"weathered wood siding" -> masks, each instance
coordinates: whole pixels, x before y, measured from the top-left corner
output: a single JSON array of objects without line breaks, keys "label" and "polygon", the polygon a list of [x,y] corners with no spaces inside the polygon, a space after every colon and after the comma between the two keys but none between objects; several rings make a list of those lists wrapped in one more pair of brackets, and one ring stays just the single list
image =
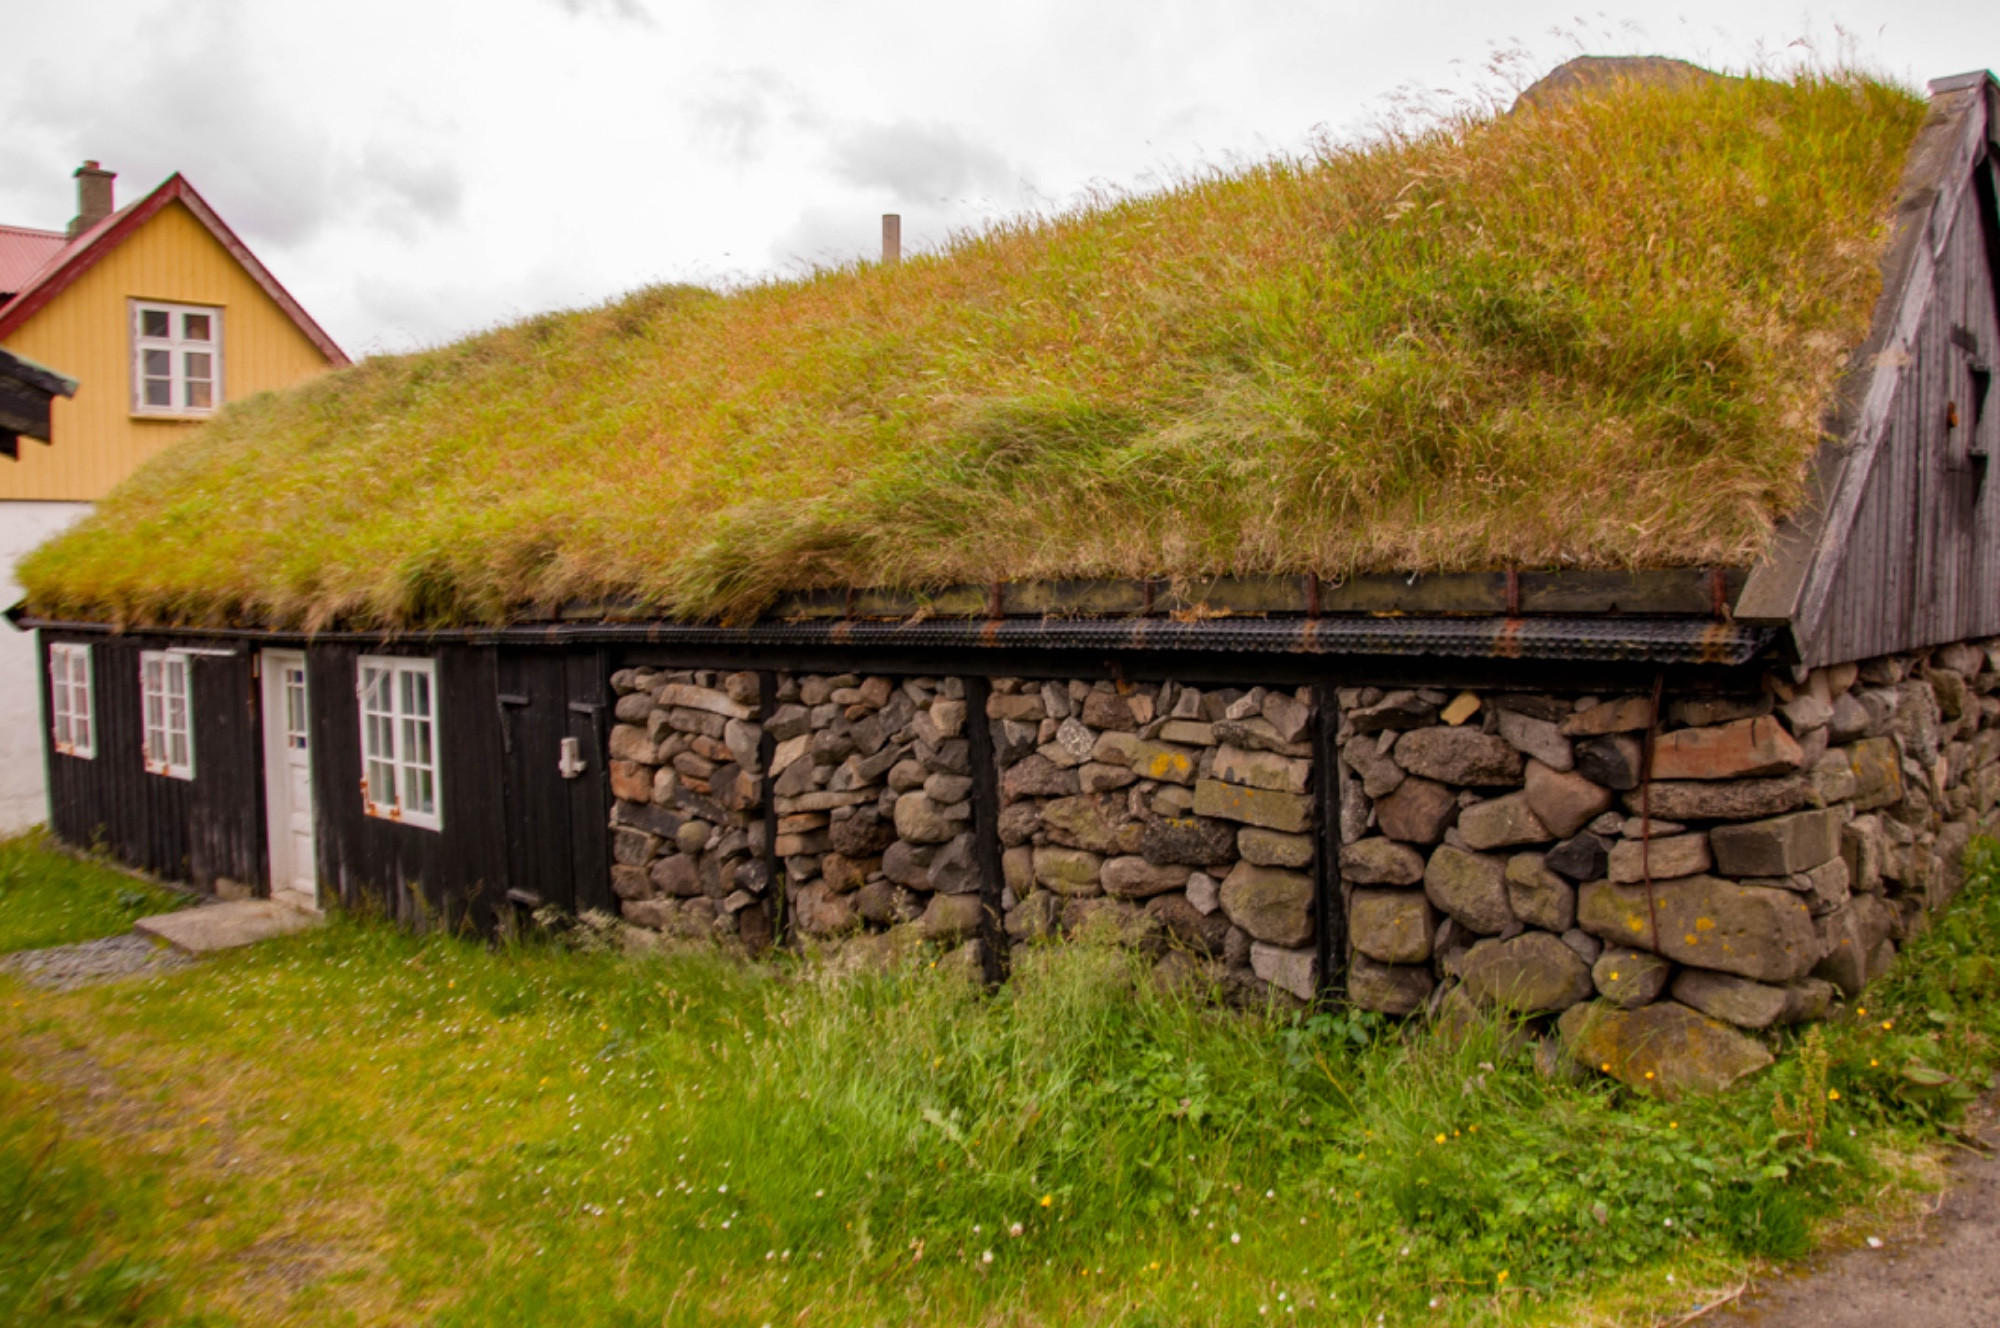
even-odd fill
[{"label": "weathered wood siding", "polygon": [[[256,685],[248,652],[195,656],[190,663],[195,779],[185,780],[149,773],[144,769],[140,652],[188,643],[45,633],[45,641],[73,640],[91,646],[93,706],[97,729],[95,755],[87,759],[48,753],[52,830],[63,840],[81,847],[101,846],[124,863],[212,890],[220,879],[262,890],[266,877],[260,724]],[[39,659],[44,734],[50,705],[46,648]]]},{"label": "weathered wood siding", "polygon": [[2000,476],[1971,457],[1975,444],[1989,455],[2000,452],[2000,401],[1989,396],[1979,419],[1973,370],[2000,361],[2000,318],[1996,318],[1991,159],[1979,166],[1982,187],[1966,191],[1939,261],[1935,290],[1895,395],[1889,432],[1878,452],[1821,621],[1801,647],[1806,662],[1816,664],[1876,656],[2000,633]]}]

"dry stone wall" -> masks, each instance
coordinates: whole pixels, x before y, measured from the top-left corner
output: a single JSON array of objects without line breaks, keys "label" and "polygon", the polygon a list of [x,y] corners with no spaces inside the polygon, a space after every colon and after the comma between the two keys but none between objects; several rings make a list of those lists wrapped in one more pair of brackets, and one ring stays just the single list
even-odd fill
[{"label": "dry stone wall", "polygon": [[1715,1085],[1767,1063],[1768,1055],[1747,1033],[1820,1017],[1837,995],[1853,995],[1892,963],[1898,943],[1959,888],[1962,852],[2000,793],[2000,655],[1962,644],[1927,654],[1815,670],[1802,681],[1771,675],[1749,696],[1668,698],[1644,779],[1652,697],[1363,689],[1344,690],[1339,734],[1341,873],[1347,892],[1350,1000],[1396,1014],[1487,1007],[1530,1016],[1557,1015],[1569,1049],[1593,1068],[1669,1088]]},{"label": "dry stone wall", "polygon": [[1159,954],[1165,977],[1200,968],[1227,990],[1254,1000],[1276,991],[1299,1001],[1312,999],[1319,982],[1310,691],[1201,689],[1173,684],[1132,684],[996,679],[986,708],[1000,777],[999,837],[1003,848],[1005,926],[1010,939],[1028,941],[1095,925]]},{"label": "dry stone wall", "polygon": [[681,937],[738,938],[754,949],[770,943],[774,918],[764,840],[759,679],[753,672],[624,670],[613,675],[616,721],[609,738],[609,771],[612,794],[612,886],[625,919],[637,927]]},{"label": "dry stone wall", "polygon": [[[1318,845],[1338,842],[1347,996],[1358,1006],[1399,1015],[1490,1008],[1559,1020],[1565,1042],[1582,1059],[1637,1081],[1715,1083],[1763,1063],[1755,1032],[1816,1017],[1887,968],[1904,938],[1959,888],[1962,850],[2000,797],[2000,654],[1983,643],[1766,678],[1745,695],[1668,697],[1656,726],[1650,695],[1344,688],[1332,770],[1314,768],[1312,690],[1032,679],[778,674],[767,705],[756,673],[627,669],[613,676],[618,722],[610,738],[614,885],[625,920],[649,931],[768,945],[783,914],[797,935],[827,941],[874,935],[977,947],[981,936],[1012,947],[1096,927],[1156,956],[1165,978],[1204,974],[1239,999],[1310,999],[1319,988]],[[1322,779],[1336,779],[1337,827],[1316,824]],[[990,735],[990,772],[974,769],[976,724]],[[982,835],[1000,862],[997,899],[982,868]]]}]

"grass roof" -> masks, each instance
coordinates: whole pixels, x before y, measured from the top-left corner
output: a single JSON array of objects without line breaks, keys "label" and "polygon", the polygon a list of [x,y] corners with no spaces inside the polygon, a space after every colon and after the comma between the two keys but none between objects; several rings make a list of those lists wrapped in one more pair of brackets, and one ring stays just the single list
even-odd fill
[{"label": "grass roof", "polygon": [[1908,91],[1860,76],[1817,75],[1620,87],[1515,114],[1469,113],[1360,145],[1325,143],[1299,155],[993,229],[897,267],[860,265],[726,293],[662,286],[586,312],[545,315],[424,353],[374,358],[291,391],[242,401],[128,480],[86,521],[27,560],[20,574],[38,613],[137,622],[401,625],[502,621],[573,597],[633,596],[671,617],[745,616],[787,589],[1058,577],[1747,563],[1796,502],[1843,361],[1867,332],[1901,163],[1926,110]]}]

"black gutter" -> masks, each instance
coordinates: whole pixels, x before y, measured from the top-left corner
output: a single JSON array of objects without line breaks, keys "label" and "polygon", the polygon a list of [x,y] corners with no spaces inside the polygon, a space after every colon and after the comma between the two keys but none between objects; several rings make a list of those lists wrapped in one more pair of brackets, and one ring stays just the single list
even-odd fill
[{"label": "black gutter", "polygon": [[[588,644],[743,649],[1128,651],[1571,661],[1732,667],[1750,662],[1772,643],[1777,630],[1710,619],[1569,618],[1276,618],[1156,619],[952,619],[762,622],[740,627],[702,624],[598,622],[366,632],[184,627],[130,629],[136,634],[211,639],[421,644],[428,642],[535,645]],[[18,607],[7,615],[20,628],[113,634],[124,630],[108,624],[37,618]]]}]

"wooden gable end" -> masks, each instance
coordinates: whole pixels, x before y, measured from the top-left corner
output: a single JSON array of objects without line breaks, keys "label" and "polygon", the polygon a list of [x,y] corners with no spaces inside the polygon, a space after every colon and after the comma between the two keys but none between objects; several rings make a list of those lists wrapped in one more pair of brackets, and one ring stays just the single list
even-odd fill
[{"label": "wooden gable end", "polygon": [[1992,368],[2000,358],[2000,222],[1995,216],[1996,158],[2000,155],[2000,90],[1984,73],[1932,85],[1937,111],[1913,149],[1875,324],[1844,389],[1842,417],[1816,459],[1809,505],[1779,533],[1736,604],[1739,619],[1788,626],[1803,662],[1814,665],[1864,658],[2000,633],[2000,477],[1990,459],[2000,452],[2000,400],[1992,396]]}]

